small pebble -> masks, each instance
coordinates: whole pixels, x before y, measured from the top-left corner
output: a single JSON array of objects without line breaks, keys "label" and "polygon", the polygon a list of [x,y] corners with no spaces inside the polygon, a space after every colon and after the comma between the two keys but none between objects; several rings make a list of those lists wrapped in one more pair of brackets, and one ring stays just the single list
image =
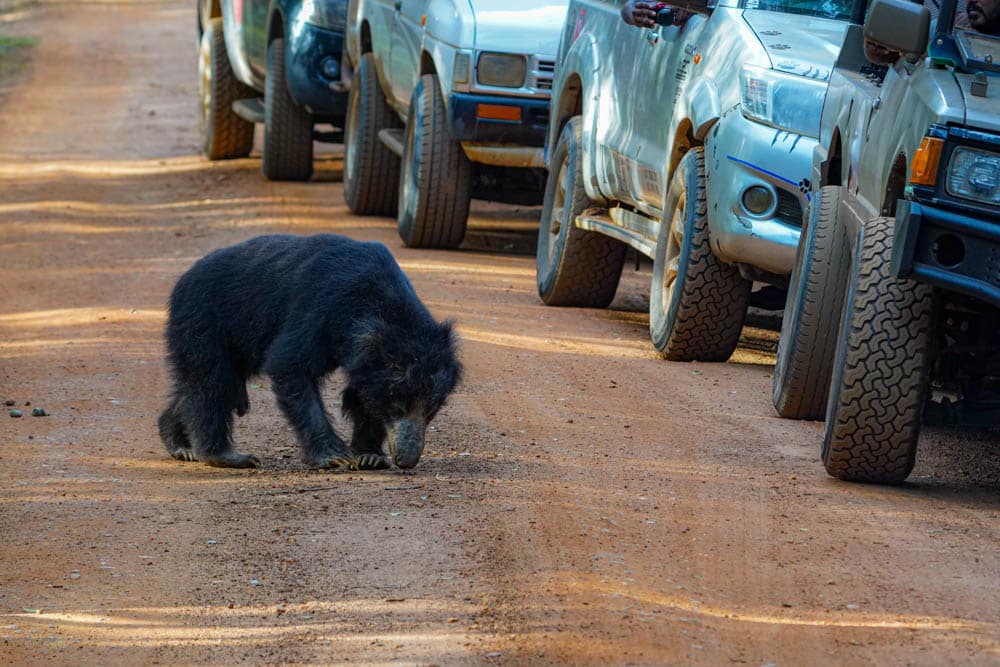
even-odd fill
[{"label": "small pebble", "polygon": [[251,579],[249,583],[253,586],[257,586],[260,584],[259,580],[255,579]]},{"label": "small pebble", "polygon": [[37,417],[44,417],[49,415],[43,408],[39,407],[35,407],[32,411],[32,416]]},{"label": "small pebble", "polygon": [[9,399],[5,401],[5,406],[6,406],[10,407],[15,405],[15,401]]},{"label": "small pebble", "polygon": [[15,409],[13,409],[9,411],[9,416],[12,418],[19,418],[23,416],[23,414],[21,410]]}]

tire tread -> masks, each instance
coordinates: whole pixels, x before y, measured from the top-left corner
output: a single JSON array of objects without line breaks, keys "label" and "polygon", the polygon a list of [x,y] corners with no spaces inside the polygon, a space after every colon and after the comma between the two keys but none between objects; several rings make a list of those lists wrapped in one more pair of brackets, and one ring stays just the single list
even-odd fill
[{"label": "tire tread", "polygon": [[894,219],[876,218],[865,225],[854,264],[857,277],[852,299],[846,300],[842,338],[838,352],[839,367],[831,392],[823,454],[824,466],[832,476],[845,480],[892,484],[902,482],[910,473],[914,464],[921,419],[929,387],[930,362],[932,358],[934,294],[930,286],[907,280],[897,280],[890,275]]}]

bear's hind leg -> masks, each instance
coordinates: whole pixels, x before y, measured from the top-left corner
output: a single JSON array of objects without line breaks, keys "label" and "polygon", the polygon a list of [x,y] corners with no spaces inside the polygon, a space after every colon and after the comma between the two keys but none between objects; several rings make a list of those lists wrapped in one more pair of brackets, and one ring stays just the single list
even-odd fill
[{"label": "bear's hind leg", "polygon": [[233,415],[239,404],[239,398],[235,389],[236,383],[225,373],[206,373],[197,383],[188,387],[187,392],[180,404],[197,459],[215,467],[247,468],[256,467],[260,462],[256,457],[238,452],[233,448],[231,436]]},{"label": "bear's hind leg", "polygon": [[180,410],[178,408],[178,400],[175,396],[170,402],[158,419],[158,426],[159,434],[164,445],[170,455],[177,460],[194,461],[196,458],[186,431]]}]

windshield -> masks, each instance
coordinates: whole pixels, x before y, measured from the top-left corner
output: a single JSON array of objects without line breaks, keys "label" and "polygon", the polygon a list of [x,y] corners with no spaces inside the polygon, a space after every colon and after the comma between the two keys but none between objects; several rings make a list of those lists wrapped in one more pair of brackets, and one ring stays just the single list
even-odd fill
[{"label": "windshield", "polygon": [[849,20],[851,13],[853,2],[849,0],[744,0],[741,4],[743,9],[757,9],[787,13],[807,15],[842,20]]}]

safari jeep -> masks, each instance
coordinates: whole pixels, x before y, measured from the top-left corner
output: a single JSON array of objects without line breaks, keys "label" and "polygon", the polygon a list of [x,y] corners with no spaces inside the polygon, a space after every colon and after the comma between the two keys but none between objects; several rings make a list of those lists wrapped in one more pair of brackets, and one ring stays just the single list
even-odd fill
[{"label": "safari jeep", "polygon": [[828,80],[848,23],[850,2],[806,3],[793,0],[722,0],[711,8],[692,0],[689,19],[675,8],[662,12],[655,30],[636,29],[620,20],[618,4],[597,0],[571,0],[557,64],[547,145],[549,173],[537,249],[537,285],[542,301],[555,306],[606,307],[615,295],[628,245],[654,261],[649,313],[652,343],[667,360],[726,361],[738,344],[753,280],[784,286],[792,267],[809,195],[811,165]]},{"label": "safari jeep", "polygon": [[313,171],[313,140],[340,141],[340,131],[316,132],[315,125],[327,123],[342,127],[348,95],[340,90],[342,47],[347,0],[197,0],[199,39],[199,68],[200,126],[204,156],[211,160],[247,157],[253,148],[255,124],[264,124],[262,172],[271,180],[307,181]]},{"label": "safari jeep", "polygon": [[[351,0],[349,7],[347,50],[349,59],[344,76],[351,82],[345,143],[344,192],[349,208],[356,214],[396,214],[400,238],[410,247],[454,248],[463,240],[472,195],[509,202],[513,190],[525,192],[539,200],[542,187],[543,145],[548,119],[554,56],[565,13],[565,0],[461,0]],[[494,187],[474,189],[474,183],[492,182]]]},{"label": "safari jeep", "polygon": [[[815,163],[813,208],[791,283],[774,381],[775,406],[785,417],[827,417],[822,456],[827,472],[841,479],[886,483],[904,481],[913,467],[922,418],[948,423],[989,425],[1000,420],[1000,37],[953,29],[957,0],[944,0],[927,56],[930,17],[925,7],[903,0],[874,0],[864,27],[852,25],[830,84]],[[892,64],[888,69],[866,60],[867,54]]]}]

